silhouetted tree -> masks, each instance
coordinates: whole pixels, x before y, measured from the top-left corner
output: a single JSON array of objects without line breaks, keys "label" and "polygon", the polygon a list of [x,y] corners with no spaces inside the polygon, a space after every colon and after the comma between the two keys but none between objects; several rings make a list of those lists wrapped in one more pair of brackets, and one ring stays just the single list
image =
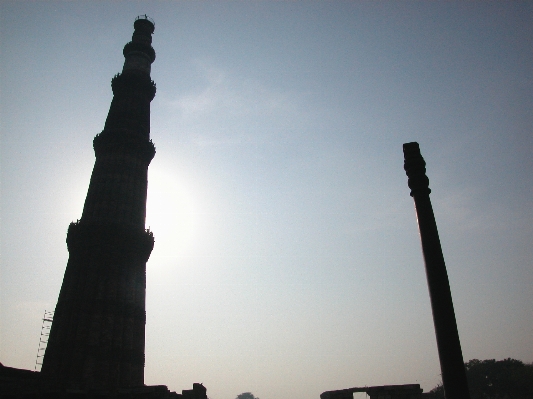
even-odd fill
[{"label": "silhouetted tree", "polygon": [[443,399],[445,398],[444,393],[444,388],[442,384],[442,382],[441,381],[438,385],[428,392],[432,397],[434,399]]},{"label": "silhouetted tree", "polygon": [[[493,359],[481,361],[477,359],[473,359],[465,364],[471,399],[533,399],[533,364],[525,364],[519,360],[509,358],[499,361]],[[430,392],[435,399],[444,398],[444,391],[442,383],[433,388]]]},{"label": "silhouetted tree", "polygon": [[244,392],[246,393],[242,393],[237,396],[236,399],[259,399],[259,398],[254,396],[251,392]]}]

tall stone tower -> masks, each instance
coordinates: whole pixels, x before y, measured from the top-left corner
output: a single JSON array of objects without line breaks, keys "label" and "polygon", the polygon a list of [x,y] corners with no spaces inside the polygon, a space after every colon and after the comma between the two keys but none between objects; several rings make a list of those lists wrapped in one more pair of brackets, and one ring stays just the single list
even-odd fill
[{"label": "tall stone tower", "polygon": [[150,76],[151,65],[155,59],[155,52],[151,45],[155,25],[146,15],[135,19],[132,41],[126,44],[123,50],[125,60],[122,72],[113,78],[111,84],[114,95],[103,131],[95,137],[93,143],[96,158],[81,219],[70,224],[67,235],[69,258],[57,304],[41,374],[65,388],[112,391],[118,389],[144,385],[145,310],[146,264],[154,245],[153,235],[145,229],[148,166],[155,154],[155,148],[150,139],[150,103],[156,93],[156,87]]}]

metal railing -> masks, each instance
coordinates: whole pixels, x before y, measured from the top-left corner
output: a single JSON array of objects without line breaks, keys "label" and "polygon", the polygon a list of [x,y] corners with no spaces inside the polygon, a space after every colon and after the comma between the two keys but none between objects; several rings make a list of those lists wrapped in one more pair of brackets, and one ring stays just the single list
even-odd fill
[{"label": "metal railing", "polygon": [[135,21],[142,19],[146,20],[152,23],[154,26],[155,28],[155,21],[151,18],[145,14],[144,15],[140,15],[135,18]]}]

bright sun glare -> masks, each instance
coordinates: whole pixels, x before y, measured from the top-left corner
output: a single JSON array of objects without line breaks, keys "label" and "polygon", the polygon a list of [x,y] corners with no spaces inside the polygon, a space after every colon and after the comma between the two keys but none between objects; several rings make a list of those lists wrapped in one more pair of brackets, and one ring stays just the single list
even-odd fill
[{"label": "bright sun glare", "polygon": [[167,258],[175,257],[184,253],[195,238],[196,214],[191,191],[180,177],[154,165],[149,170],[146,226],[154,232],[155,244],[152,256]]}]

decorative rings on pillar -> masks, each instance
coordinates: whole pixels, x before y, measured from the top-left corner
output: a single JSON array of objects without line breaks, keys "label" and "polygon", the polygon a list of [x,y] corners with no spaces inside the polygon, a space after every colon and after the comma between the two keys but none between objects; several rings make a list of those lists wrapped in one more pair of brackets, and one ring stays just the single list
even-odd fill
[{"label": "decorative rings on pillar", "polygon": [[[114,95],[121,93],[125,93],[133,90],[136,91],[140,91],[145,92],[151,102],[155,96],[156,92],[156,85],[154,81],[150,79],[149,75],[142,74],[136,73],[123,73],[115,75],[112,79],[111,85]],[[154,55],[155,58],[155,52]]]},{"label": "decorative rings on pillar", "polygon": [[150,59],[150,63],[154,63],[156,56],[155,51],[151,45],[147,43],[139,42],[135,42],[131,41],[125,45],[123,49],[123,54],[126,58],[130,53],[135,52],[139,52],[144,54]]},{"label": "decorative rings on pillar", "polygon": [[149,230],[138,230],[112,224],[102,225],[89,224],[80,221],[72,222],[69,226],[66,242],[69,252],[80,251],[82,253],[93,254],[90,256],[99,257],[112,258],[126,260],[139,260],[143,262],[147,262],[154,245],[154,240],[153,233]]},{"label": "decorative rings on pillar", "polygon": [[108,152],[123,152],[132,154],[140,157],[148,165],[155,155],[156,151],[153,142],[138,135],[132,133],[126,130],[117,130],[109,131],[105,130],[94,137],[93,142],[93,147],[97,157]]},{"label": "decorative rings on pillar", "polygon": [[412,197],[417,194],[425,194],[429,195],[431,191],[429,187],[429,180],[426,174],[425,162],[420,152],[419,144],[415,142],[403,144],[404,158],[404,169],[408,178],[408,185],[411,190],[410,194]]}]

